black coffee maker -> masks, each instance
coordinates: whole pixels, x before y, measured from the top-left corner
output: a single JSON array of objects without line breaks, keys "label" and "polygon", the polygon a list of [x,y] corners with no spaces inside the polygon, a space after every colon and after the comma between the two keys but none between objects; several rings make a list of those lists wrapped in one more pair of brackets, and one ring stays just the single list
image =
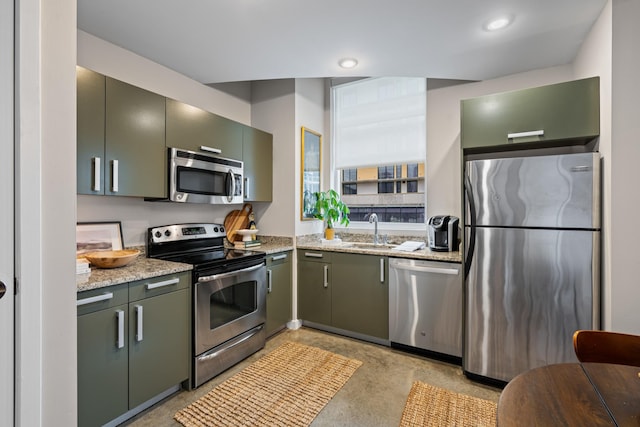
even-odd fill
[{"label": "black coffee maker", "polygon": [[458,243],[459,223],[459,218],[447,215],[438,215],[430,218],[428,222],[429,249],[436,251],[454,251],[458,250],[459,242]]}]

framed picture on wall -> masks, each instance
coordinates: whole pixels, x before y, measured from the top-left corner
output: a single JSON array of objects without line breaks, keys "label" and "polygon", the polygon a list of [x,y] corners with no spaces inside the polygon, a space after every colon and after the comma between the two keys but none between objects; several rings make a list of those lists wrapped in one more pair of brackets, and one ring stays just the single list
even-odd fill
[{"label": "framed picture on wall", "polygon": [[121,222],[84,222],[82,223],[77,223],[76,230],[76,252],[77,256],[90,252],[103,251],[119,250],[123,249],[123,244]]},{"label": "framed picture on wall", "polygon": [[322,145],[322,138],[321,134],[302,126],[301,141],[301,220],[307,220],[314,219],[313,215],[316,198],[315,193],[320,191],[321,187]]}]

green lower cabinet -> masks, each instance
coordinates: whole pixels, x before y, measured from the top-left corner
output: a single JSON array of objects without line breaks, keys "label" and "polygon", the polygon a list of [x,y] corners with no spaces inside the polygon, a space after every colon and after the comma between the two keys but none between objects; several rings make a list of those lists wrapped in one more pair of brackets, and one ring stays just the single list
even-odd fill
[{"label": "green lower cabinet", "polygon": [[128,411],[128,346],[127,342],[128,306],[128,288],[125,284],[103,289],[83,292],[78,294],[77,305],[77,356],[78,386],[78,425],[82,427],[87,426],[100,426]]},{"label": "green lower cabinet", "polygon": [[388,258],[370,255],[318,251],[298,250],[298,315],[302,320],[384,340],[388,340]]},{"label": "green lower cabinet", "polygon": [[332,259],[332,326],[338,328],[383,339],[388,339],[388,308],[389,304],[388,289],[388,258],[372,255],[334,253]]},{"label": "green lower cabinet", "polygon": [[[129,407],[134,408],[189,377],[189,352],[182,349],[190,349],[189,328],[189,291],[185,289],[135,302],[129,303]],[[138,329],[143,333],[138,336]]]},{"label": "green lower cabinet", "polygon": [[299,250],[297,259],[298,261],[298,317],[303,320],[320,324],[327,325],[331,325],[331,294],[332,290],[331,283],[331,258],[332,254],[328,252]]},{"label": "green lower cabinet", "polygon": [[292,252],[280,252],[282,253],[271,254],[267,256],[267,294],[266,301],[267,305],[266,334],[269,336],[284,328],[291,319],[292,305],[292,267],[291,258]]},{"label": "green lower cabinet", "polygon": [[190,338],[190,273],[186,272],[78,293],[77,303],[78,371],[78,426],[100,426],[117,418],[189,378]]}]

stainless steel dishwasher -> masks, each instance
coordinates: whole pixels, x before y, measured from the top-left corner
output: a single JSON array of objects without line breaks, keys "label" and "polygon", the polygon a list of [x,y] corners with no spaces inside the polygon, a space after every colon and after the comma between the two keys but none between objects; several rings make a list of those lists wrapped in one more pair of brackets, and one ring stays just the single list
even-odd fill
[{"label": "stainless steel dishwasher", "polygon": [[411,350],[425,351],[437,357],[459,361],[462,354],[462,287],[461,264],[398,258],[389,258],[389,330],[391,346]]}]

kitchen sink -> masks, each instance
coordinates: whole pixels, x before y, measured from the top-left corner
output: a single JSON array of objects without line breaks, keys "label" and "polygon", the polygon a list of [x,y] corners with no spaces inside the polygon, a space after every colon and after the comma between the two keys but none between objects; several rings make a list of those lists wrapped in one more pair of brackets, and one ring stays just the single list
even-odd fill
[{"label": "kitchen sink", "polygon": [[382,244],[375,244],[371,242],[343,242],[340,247],[349,248],[359,249],[376,250],[388,250],[392,248],[397,246],[397,244],[390,243]]}]

